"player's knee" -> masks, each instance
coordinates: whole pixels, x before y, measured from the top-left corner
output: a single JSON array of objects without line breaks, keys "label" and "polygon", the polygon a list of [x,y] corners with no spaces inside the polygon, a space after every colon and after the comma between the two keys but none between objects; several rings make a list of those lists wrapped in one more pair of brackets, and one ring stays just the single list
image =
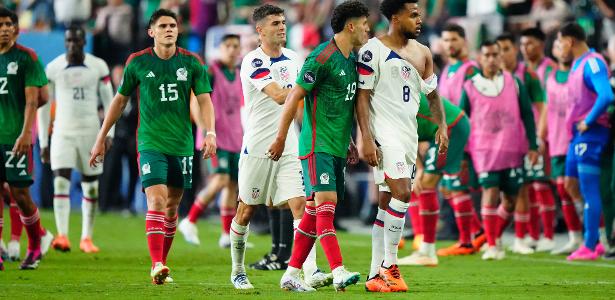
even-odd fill
[{"label": "player's knee", "polygon": [[411,190],[409,186],[405,186],[397,188],[395,191],[391,192],[393,198],[397,199],[404,202],[409,202],[412,194]]},{"label": "player's knee", "polygon": [[84,197],[94,201],[98,198],[98,193],[99,185],[98,180],[93,180],[95,181],[88,182],[82,181],[81,185]]},{"label": "player's knee", "polygon": [[19,207],[23,210],[23,207],[32,204],[31,202],[29,190],[30,189],[26,188],[11,187],[10,189],[11,193],[13,196]]},{"label": "player's knee", "polygon": [[253,214],[255,210],[255,206],[251,205],[248,205],[242,202],[240,202],[235,218],[238,224],[245,225],[249,223]]},{"label": "player's knee", "polygon": [[571,195],[574,195],[578,194],[578,182],[576,178],[568,177],[566,177],[564,181],[564,188],[567,193]]},{"label": "player's knee", "polygon": [[70,180],[67,178],[60,176],[56,176],[55,175],[53,184],[54,186],[54,193],[57,195],[67,195],[69,194],[70,186]]},{"label": "player's knee", "polygon": [[436,188],[440,178],[440,176],[435,174],[425,173],[421,178],[421,184],[423,188],[430,189],[434,189]]}]

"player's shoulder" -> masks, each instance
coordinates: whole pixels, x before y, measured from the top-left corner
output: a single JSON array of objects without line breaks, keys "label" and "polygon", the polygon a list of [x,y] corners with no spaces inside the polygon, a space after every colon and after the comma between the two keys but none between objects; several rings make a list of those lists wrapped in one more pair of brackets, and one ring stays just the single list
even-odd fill
[{"label": "player's shoulder", "polygon": [[195,63],[197,63],[201,65],[205,65],[205,64],[202,58],[197,54],[193,52],[183,48],[179,47],[177,47],[177,51],[178,55],[185,57],[186,57],[191,60]]},{"label": "player's shoulder", "polygon": [[16,43],[15,46],[16,51],[21,54],[25,56],[30,58],[33,61],[38,61],[38,56],[34,50],[28,47],[22,45],[18,43]]},{"label": "player's shoulder", "polygon": [[127,66],[131,64],[131,63],[135,63],[145,58],[152,57],[153,55],[153,47],[149,47],[136,52],[134,52],[129,55],[126,61],[125,65]]},{"label": "player's shoulder", "polygon": [[312,60],[322,65],[326,64],[334,53],[339,50],[332,38],[331,40],[322,43],[315,48],[309,55],[307,60]]},{"label": "player's shoulder", "polygon": [[300,58],[299,57],[298,53],[293,50],[288,48],[282,47],[282,55],[287,57],[292,60],[296,60]]},{"label": "player's shoulder", "polygon": [[587,58],[587,62],[584,68],[593,74],[597,74],[601,71],[605,71],[607,70],[607,66],[603,57],[603,56],[597,53],[593,52],[591,56]]},{"label": "player's shoulder", "polygon": [[47,64],[46,69],[46,70],[50,71],[51,70],[56,70],[65,68],[68,63],[66,59],[66,57],[65,53],[63,53],[54,58],[54,59]]},{"label": "player's shoulder", "polygon": [[85,64],[88,68],[92,68],[98,70],[108,70],[108,66],[106,62],[102,59],[98,57],[88,53],[86,53],[84,62]]},{"label": "player's shoulder", "polygon": [[378,40],[375,36],[374,38],[369,39],[367,43],[361,47],[358,53],[358,61],[361,62],[368,63],[375,59],[379,58],[377,57],[381,50],[384,45],[380,42]]},{"label": "player's shoulder", "polygon": [[242,60],[241,69],[243,70],[246,68],[258,68],[263,66],[264,65],[264,61],[269,59],[260,48],[261,47],[257,47],[257,48],[247,53]]}]

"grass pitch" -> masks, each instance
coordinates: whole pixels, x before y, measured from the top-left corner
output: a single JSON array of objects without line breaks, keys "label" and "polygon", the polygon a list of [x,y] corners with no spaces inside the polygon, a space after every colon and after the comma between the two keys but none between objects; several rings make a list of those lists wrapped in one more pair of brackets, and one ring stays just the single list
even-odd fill
[{"label": "grass pitch", "polygon": [[[359,285],[349,287],[345,293],[336,293],[330,286],[310,295],[289,293],[278,289],[282,271],[248,271],[249,277],[256,289],[252,291],[235,291],[230,282],[230,250],[218,248],[219,225],[206,221],[198,223],[202,245],[195,247],[187,244],[178,231],[168,262],[176,283],[162,286],[151,285],[149,275],[150,262],[146,246],[143,217],[126,218],[113,214],[98,215],[96,221],[95,242],[101,249],[100,254],[86,255],[78,250],[81,216],[75,213],[71,215],[70,239],[73,249],[70,253],[60,253],[51,249],[36,271],[19,271],[17,263],[5,263],[6,270],[0,273],[0,298],[13,299],[53,298],[64,299],[80,298],[135,299],[158,297],[164,299],[336,299],[513,299],[521,298],[567,299],[606,299],[615,297],[615,263],[600,260],[586,263],[566,262],[564,258],[541,254],[521,256],[508,253],[504,261],[482,262],[479,255],[463,257],[441,258],[439,267],[401,267],[402,273],[411,290],[406,294],[374,294],[365,292],[363,283],[369,268],[371,245],[370,236],[338,233],[345,264],[349,270],[362,272],[362,280]],[[256,247],[247,251],[246,262],[251,263],[261,258],[270,248],[270,237],[252,235],[249,239]],[[47,210],[42,215],[44,225],[55,232],[53,214]],[[10,228],[7,208],[5,214],[4,241],[8,240]],[[319,267],[329,270],[323,253],[319,249],[318,255]],[[26,246],[25,231],[22,240],[22,253]],[[408,255],[409,249],[400,250],[400,256]]]}]

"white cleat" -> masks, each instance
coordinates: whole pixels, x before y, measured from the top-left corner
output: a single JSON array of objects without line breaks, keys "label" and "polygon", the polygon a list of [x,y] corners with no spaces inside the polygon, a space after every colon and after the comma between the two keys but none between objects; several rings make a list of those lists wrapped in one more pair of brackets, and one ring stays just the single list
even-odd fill
[{"label": "white cleat", "polygon": [[152,279],[152,283],[153,283],[157,285],[161,285],[165,283],[168,276],[170,272],[170,269],[162,264],[162,263],[158,262],[158,264],[157,262],[152,270],[151,269],[150,275]]},{"label": "white cleat", "polygon": [[45,255],[48,251],[49,250],[54,238],[53,234],[48,230],[45,230],[45,236],[44,234],[41,238],[41,251],[42,255]]},{"label": "white cleat", "polygon": [[200,240],[198,236],[198,230],[195,224],[191,222],[186,218],[179,223],[178,229],[183,235],[186,241],[187,242],[194,245],[200,245]]},{"label": "white cleat", "polygon": [[231,281],[235,288],[236,289],[254,289],[254,287],[250,282],[246,274],[247,273],[239,273],[235,275],[231,274]]},{"label": "white cleat", "polygon": [[288,291],[299,292],[313,292],[317,290],[311,286],[307,283],[300,277],[299,273],[292,274],[289,272],[285,272],[280,281],[280,285],[281,289]]},{"label": "white cleat", "polygon": [[531,236],[527,235],[523,240],[520,240],[528,247],[534,249],[536,249],[538,244],[538,240],[534,240]]},{"label": "white cleat", "polygon": [[20,245],[19,241],[14,240],[10,240],[8,244],[8,260],[11,261],[19,261],[20,259]]},{"label": "white cleat", "polygon": [[578,249],[582,244],[581,240],[577,240],[571,239],[570,241],[560,248],[556,249],[555,249],[550,253],[553,255],[568,255],[572,253]]},{"label": "white cleat", "polygon": [[310,286],[315,289],[316,289],[328,286],[332,284],[333,282],[333,274],[331,273],[325,273],[320,270],[317,269],[313,274],[309,275],[305,274],[305,282]]},{"label": "white cleat", "polygon": [[485,251],[482,256],[482,259],[485,260],[497,260],[498,254],[499,251],[497,247],[493,246],[489,246]]},{"label": "white cleat", "polygon": [[167,276],[164,281],[165,284],[172,284],[174,283],[174,279],[170,276],[170,274],[168,275]]},{"label": "white cleat", "polygon": [[360,277],[360,273],[356,272],[350,272],[345,269],[343,265],[333,270],[333,285],[336,291],[344,291],[346,287],[355,284],[359,281]]},{"label": "white cleat", "polygon": [[230,248],[231,244],[230,237],[230,235],[225,233],[222,233],[220,236],[218,243],[220,248]]},{"label": "white cleat", "polygon": [[424,254],[419,251],[414,251],[411,255],[398,259],[398,265],[422,266],[437,266],[439,261],[437,255],[428,255]]},{"label": "white cleat", "polygon": [[530,248],[522,239],[516,238],[515,239],[511,249],[512,252],[517,254],[526,255],[532,254],[534,253],[534,249]]},{"label": "white cleat", "polygon": [[536,252],[551,252],[555,247],[555,243],[553,239],[543,238],[539,240],[539,241],[536,248]]}]

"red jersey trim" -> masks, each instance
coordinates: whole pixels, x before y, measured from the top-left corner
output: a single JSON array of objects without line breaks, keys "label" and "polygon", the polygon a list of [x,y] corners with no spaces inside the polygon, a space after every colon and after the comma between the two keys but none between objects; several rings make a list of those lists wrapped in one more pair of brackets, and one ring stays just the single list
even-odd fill
[{"label": "red jersey trim", "polygon": [[21,51],[28,53],[28,54],[34,62],[38,61],[38,57],[34,50],[30,48],[26,47],[16,43],[15,46],[15,48]]},{"label": "red jersey trim", "polygon": [[178,47],[177,50],[176,55],[183,54],[181,55],[186,55],[195,57],[199,62],[202,66],[203,65],[205,64],[203,60],[200,56],[195,53],[180,47]]},{"label": "red jersey trim", "polygon": [[321,64],[325,64],[326,62],[331,56],[338,48],[333,41],[330,41],[329,43],[321,53],[317,56],[316,61]]},{"label": "red jersey trim", "polygon": [[127,58],[125,65],[126,67],[131,61],[131,60],[139,56],[141,56],[147,54],[153,55],[152,50],[154,48],[150,47],[133,53]]}]

